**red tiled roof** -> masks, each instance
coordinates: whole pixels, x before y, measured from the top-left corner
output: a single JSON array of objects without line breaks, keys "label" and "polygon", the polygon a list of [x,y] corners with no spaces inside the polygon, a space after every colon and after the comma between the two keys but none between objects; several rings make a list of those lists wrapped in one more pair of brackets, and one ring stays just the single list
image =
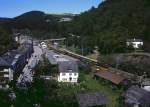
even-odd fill
[{"label": "red tiled roof", "polygon": [[95,75],[104,79],[111,81],[113,83],[118,85],[119,84],[126,78],[122,76],[118,74],[117,74],[107,71],[101,71],[96,73],[95,74]]}]

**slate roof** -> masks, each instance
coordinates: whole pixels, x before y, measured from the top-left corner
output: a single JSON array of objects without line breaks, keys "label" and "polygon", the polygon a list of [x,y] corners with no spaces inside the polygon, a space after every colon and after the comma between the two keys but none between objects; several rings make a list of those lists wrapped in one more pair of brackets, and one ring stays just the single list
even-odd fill
[{"label": "slate roof", "polygon": [[57,55],[57,54],[52,51],[48,51],[47,54],[48,59],[51,64],[56,65],[57,63],[56,59],[52,56]]},{"label": "slate roof", "polygon": [[17,53],[17,51],[16,51],[12,50],[14,51],[8,52],[2,56],[1,55],[1,59],[0,66],[3,66],[5,63],[5,66],[11,66],[12,61],[13,63],[14,58]]},{"label": "slate roof", "polygon": [[101,71],[96,73],[95,74],[95,75],[104,79],[111,81],[113,83],[118,85],[119,84],[124,80],[125,80],[125,77],[121,76],[122,75],[117,74],[107,71]]},{"label": "slate roof", "polygon": [[103,93],[99,92],[95,92],[93,93],[84,93],[78,94],[77,93],[76,98],[80,107],[85,107],[94,106],[101,105],[105,105],[109,104],[110,101],[109,101]]},{"label": "slate roof", "polygon": [[28,50],[28,49],[32,47],[32,44],[27,44],[29,43],[25,44],[24,44],[20,46],[17,50],[18,53],[21,54],[25,54]]},{"label": "slate roof", "polygon": [[64,73],[69,72],[78,72],[78,66],[77,62],[69,60],[70,61],[64,61],[58,62],[58,66],[59,72],[66,72]]},{"label": "slate roof", "polygon": [[132,86],[132,87],[128,89],[125,95],[125,102],[129,104],[137,104],[141,105],[145,107],[149,107],[150,105],[150,92],[147,91],[143,89],[138,87],[139,86]]},{"label": "slate roof", "polygon": [[7,66],[11,66],[12,62],[14,61],[15,57],[20,56],[20,54],[25,54],[32,45],[26,44],[24,45],[23,45],[16,50],[12,50],[12,51],[6,53],[0,57],[0,66],[5,66],[3,65]]},{"label": "slate roof", "polygon": [[4,59],[0,57],[0,66],[3,66],[1,67],[5,66],[9,66],[9,65]]}]

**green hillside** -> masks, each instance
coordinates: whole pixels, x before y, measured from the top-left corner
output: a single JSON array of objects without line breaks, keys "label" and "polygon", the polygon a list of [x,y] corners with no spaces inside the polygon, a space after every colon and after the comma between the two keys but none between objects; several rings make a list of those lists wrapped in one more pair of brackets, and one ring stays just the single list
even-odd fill
[{"label": "green hillside", "polygon": [[12,29],[13,28],[23,29],[27,28],[31,30],[38,30],[51,31],[55,31],[57,23],[57,20],[59,20],[55,17],[50,15],[46,15],[44,12],[36,11],[30,11],[32,12],[28,12],[23,14],[19,16],[14,18],[12,22],[9,23]]},{"label": "green hillside", "polygon": [[69,17],[67,18],[72,18],[75,16],[72,14],[47,14],[43,12],[39,11],[32,11],[25,13],[9,20],[8,21],[4,21],[8,18],[0,18],[0,23],[1,21],[0,25],[1,25],[7,28],[12,29],[16,29],[20,30],[24,29],[28,29],[34,34],[32,35],[36,37],[40,38],[38,37],[45,38],[50,38],[54,37],[55,38],[59,37],[59,35],[61,35],[67,30],[64,30],[64,28],[63,24],[59,22],[61,19],[62,18]]},{"label": "green hillside", "polygon": [[125,45],[125,43],[126,39],[133,38],[138,38],[143,39],[146,43],[150,42],[150,20],[149,22],[150,16],[150,1],[148,0],[106,0],[106,1],[102,3],[96,8],[92,7],[89,11],[83,13],[75,18],[68,28],[68,32],[72,32],[75,34],[82,36],[82,40],[83,38],[82,44],[85,44],[85,46],[93,48],[95,45],[99,46],[100,52],[103,53],[126,52]]},{"label": "green hillside", "polygon": [[[126,39],[134,38],[143,39],[144,41],[144,50],[146,51],[150,51],[150,20],[149,22],[150,16],[150,1],[148,0],[105,0],[104,2],[100,3],[98,7],[97,8],[93,7],[89,10],[85,12],[78,15],[66,14],[59,15],[53,14],[47,14],[43,12],[37,11],[33,11],[25,13],[17,17],[12,19],[9,22],[2,24],[6,27],[13,29],[26,29],[26,28],[30,29],[35,37],[49,38],[68,37],[68,45],[73,45],[79,48],[83,47],[83,48],[87,53],[92,51],[95,46],[98,46],[101,53],[107,54],[112,53],[128,52],[126,48]],[[60,18],[67,17],[73,17],[73,21],[69,22],[59,22]],[[73,38],[68,34],[72,34],[80,36],[80,38]]]}]

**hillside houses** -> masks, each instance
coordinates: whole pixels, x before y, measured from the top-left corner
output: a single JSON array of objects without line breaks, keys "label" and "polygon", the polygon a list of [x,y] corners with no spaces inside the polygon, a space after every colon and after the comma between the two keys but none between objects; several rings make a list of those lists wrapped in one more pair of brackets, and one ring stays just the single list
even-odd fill
[{"label": "hillside houses", "polygon": [[54,65],[58,65],[58,70],[59,74],[58,72],[57,78],[58,82],[69,82],[74,83],[78,82],[78,75],[79,77],[78,69],[78,60],[75,59],[68,56],[62,55],[55,53],[52,51],[48,51],[47,54],[48,59],[50,63]]},{"label": "hillside houses", "polygon": [[12,50],[6,53],[0,57],[0,88],[9,88],[9,84],[13,79],[14,81],[15,77],[21,73],[23,68],[26,64],[31,56],[33,52],[33,45],[32,43],[24,42],[24,44],[23,42],[17,50]]},{"label": "hillside houses", "polygon": [[76,83],[78,80],[78,74],[79,76],[78,71],[78,66],[76,62],[74,61],[61,61],[59,62],[58,63],[58,67],[59,71],[58,80],[60,82],[72,82]]}]

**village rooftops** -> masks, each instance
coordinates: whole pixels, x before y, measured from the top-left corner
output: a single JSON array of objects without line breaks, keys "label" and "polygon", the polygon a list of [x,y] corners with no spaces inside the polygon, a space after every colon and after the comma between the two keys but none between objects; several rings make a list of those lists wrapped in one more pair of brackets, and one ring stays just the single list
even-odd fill
[{"label": "village rooftops", "polygon": [[1,61],[0,62],[0,66],[4,66],[5,64],[5,68],[7,66],[11,66],[12,62],[13,62],[14,58],[17,53],[16,51],[13,51],[9,52],[5,53],[7,54],[2,55],[0,59]]},{"label": "village rooftops", "polygon": [[59,62],[58,63],[59,72],[61,73],[65,72],[66,73],[78,72],[78,66],[77,62],[73,61],[64,61],[62,62],[63,61]]},{"label": "village rooftops", "polygon": [[150,92],[147,91],[143,89],[138,87],[139,86],[131,86],[133,87],[129,88],[125,95],[125,102],[129,104],[135,104],[142,105],[144,107],[150,107]]},{"label": "village rooftops", "polygon": [[25,54],[28,50],[28,49],[32,47],[32,44],[27,44],[29,43],[25,44],[22,44],[17,50],[17,52],[21,54]]},{"label": "village rooftops", "polygon": [[0,67],[2,67],[9,66],[9,65],[1,56],[0,58]]},{"label": "village rooftops", "polygon": [[78,94],[77,93],[76,98],[80,107],[88,107],[92,106],[105,105],[109,104],[110,102],[103,93],[99,92],[95,92],[93,93],[86,93]]},{"label": "village rooftops", "polygon": [[96,72],[95,75],[96,76],[97,76],[104,79],[111,81],[113,83],[118,85],[119,84],[124,81],[122,80],[126,80],[124,79],[126,78],[118,74],[107,71],[98,71],[100,72]]},{"label": "village rooftops", "polygon": [[32,45],[26,44],[22,45],[21,44],[21,48],[20,46],[17,50],[12,50],[6,53],[0,57],[0,66],[4,66],[5,64],[5,68],[7,66],[11,66],[14,62],[15,64],[15,61],[17,61],[17,59],[22,55],[20,54],[25,54],[31,46]]},{"label": "village rooftops", "polygon": [[50,63],[54,65],[58,64],[57,63],[56,59],[52,56],[57,55],[57,54],[52,51],[48,51],[47,53],[47,57]]},{"label": "village rooftops", "polygon": [[33,40],[32,37],[28,36],[23,36],[21,33],[20,38],[20,44],[24,44],[27,43],[32,44],[33,41],[31,40]]},{"label": "village rooftops", "polygon": [[55,65],[59,63],[57,62],[59,62],[70,61],[62,55],[60,54],[55,53],[52,51],[48,51],[47,54],[48,59],[50,63]]}]

